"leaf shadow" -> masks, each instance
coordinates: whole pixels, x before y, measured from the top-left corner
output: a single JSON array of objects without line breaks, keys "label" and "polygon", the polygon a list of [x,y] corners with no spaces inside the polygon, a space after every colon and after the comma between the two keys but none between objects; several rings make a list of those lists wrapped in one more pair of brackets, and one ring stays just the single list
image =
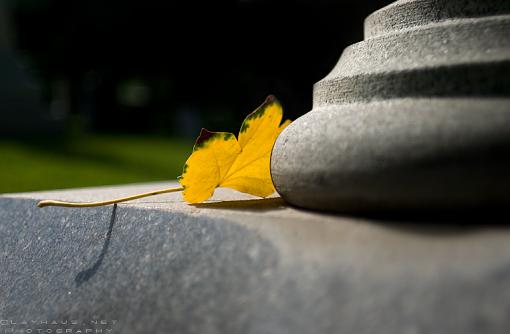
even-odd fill
[{"label": "leaf shadow", "polygon": [[117,204],[114,203],[111,216],[110,223],[102,249],[95,263],[91,267],[80,272],[76,275],[75,280],[76,286],[79,287],[84,283],[90,280],[97,272],[99,268],[103,262],[105,256],[108,250],[115,221],[116,218]]},{"label": "leaf shadow", "polygon": [[286,208],[288,205],[283,199],[279,197],[273,198],[252,199],[248,200],[230,200],[210,202],[195,204],[191,205],[197,208],[214,209],[223,210],[248,211],[253,212],[262,212],[282,210]]}]

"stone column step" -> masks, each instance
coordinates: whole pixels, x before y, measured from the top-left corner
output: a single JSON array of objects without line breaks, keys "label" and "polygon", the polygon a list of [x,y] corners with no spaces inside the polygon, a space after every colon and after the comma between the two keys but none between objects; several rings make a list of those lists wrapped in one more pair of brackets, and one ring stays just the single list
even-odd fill
[{"label": "stone column step", "polygon": [[366,18],[364,26],[365,34],[365,39],[367,39],[395,32],[401,30],[426,25],[431,23],[454,19],[498,15],[510,14],[510,2],[506,0],[473,0],[463,1],[441,0],[399,0],[373,13]]},{"label": "stone column step", "polygon": [[427,96],[510,96],[510,16],[495,16],[486,18],[458,20],[453,22],[435,24],[424,28],[400,32],[396,34],[382,36],[357,43],[346,48],[334,69],[323,79],[314,85],[314,106],[333,103],[349,103],[396,97]]}]

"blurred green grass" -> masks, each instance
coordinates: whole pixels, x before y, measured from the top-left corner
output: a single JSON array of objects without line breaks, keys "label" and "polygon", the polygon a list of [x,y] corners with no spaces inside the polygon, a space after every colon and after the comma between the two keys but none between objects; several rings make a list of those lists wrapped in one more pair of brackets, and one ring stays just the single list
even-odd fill
[{"label": "blurred green grass", "polygon": [[191,152],[193,144],[191,140],[161,137],[155,137],[124,135],[88,135],[75,138],[60,139],[0,140],[0,193],[31,191],[141,182],[163,180],[175,180],[181,173],[183,164]]}]

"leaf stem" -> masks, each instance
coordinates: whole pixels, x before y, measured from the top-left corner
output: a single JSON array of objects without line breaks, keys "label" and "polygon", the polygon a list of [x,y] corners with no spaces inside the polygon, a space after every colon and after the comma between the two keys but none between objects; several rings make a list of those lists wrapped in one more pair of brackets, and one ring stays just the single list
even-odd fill
[{"label": "leaf stem", "polygon": [[73,207],[92,207],[103,206],[118,203],[151,196],[167,193],[182,191],[185,189],[180,187],[178,188],[171,188],[154,191],[135,195],[106,201],[94,202],[71,202],[51,200],[43,200],[37,203],[37,207],[41,208],[47,206]]}]

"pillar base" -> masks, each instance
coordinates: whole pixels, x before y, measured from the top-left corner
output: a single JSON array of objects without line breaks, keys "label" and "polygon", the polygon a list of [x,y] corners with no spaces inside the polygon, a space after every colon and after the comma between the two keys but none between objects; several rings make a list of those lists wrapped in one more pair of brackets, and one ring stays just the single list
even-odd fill
[{"label": "pillar base", "polygon": [[[480,7],[480,1],[399,1],[372,14],[365,22],[366,39],[345,49],[338,63],[329,75],[314,86],[314,106],[312,111],[298,119],[284,130],[276,142],[271,158],[271,172],[276,189],[289,203],[308,208],[339,211],[468,209],[510,205],[510,69],[510,9],[507,1],[490,1],[490,10]],[[427,11],[413,9],[425,6]]]}]

